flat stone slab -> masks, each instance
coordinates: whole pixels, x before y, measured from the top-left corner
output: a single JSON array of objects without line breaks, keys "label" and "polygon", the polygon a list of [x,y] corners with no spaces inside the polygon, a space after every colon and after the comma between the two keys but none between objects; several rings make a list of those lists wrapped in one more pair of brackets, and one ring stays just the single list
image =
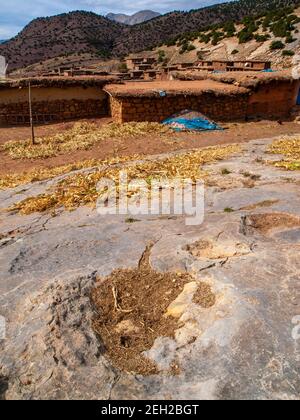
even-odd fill
[{"label": "flat stone slab", "polygon": [[[6,336],[0,343],[0,399],[226,399],[299,399],[300,395],[300,297],[299,276],[300,226],[281,226],[263,231],[246,224],[252,214],[286,214],[300,216],[300,173],[283,171],[263,163],[261,159],[271,159],[265,152],[270,140],[259,140],[243,145],[243,150],[238,156],[206,166],[210,181],[206,189],[205,220],[201,226],[187,226],[184,217],[139,217],[136,223],[126,223],[125,216],[99,216],[93,209],[82,207],[73,212],[62,211],[54,218],[47,214],[22,216],[4,211],[6,206],[20,199],[19,188],[0,192],[0,315],[6,320]],[[136,267],[148,243],[154,243],[151,254],[151,265],[158,271],[181,271],[191,273],[196,280],[209,283],[216,296],[216,305],[206,310],[192,302],[193,287],[187,287],[180,301],[180,327],[173,338],[159,337],[147,355],[162,369],[159,374],[145,377],[118,371],[108,360],[91,326],[94,311],[89,297],[97,277],[109,275],[114,269]],[[26,185],[24,193],[28,197],[44,190],[49,182]],[[173,362],[181,367],[177,376],[166,372]],[[248,184],[245,172],[256,175],[254,183]],[[223,168],[228,168],[230,174],[222,175]],[[205,250],[202,243],[209,244]]]}]

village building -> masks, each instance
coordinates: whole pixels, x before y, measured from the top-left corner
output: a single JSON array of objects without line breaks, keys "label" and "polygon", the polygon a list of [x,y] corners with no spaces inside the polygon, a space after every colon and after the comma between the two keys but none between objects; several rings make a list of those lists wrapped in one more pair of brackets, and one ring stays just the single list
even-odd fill
[{"label": "village building", "polygon": [[297,102],[300,82],[292,77],[290,72],[262,73],[258,77],[257,73],[246,77],[242,73],[235,73],[235,77],[225,78],[220,77],[216,74],[213,79],[209,77],[205,80],[194,80],[188,79],[182,83],[182,80],[148,82],[136,84],[129,82],[123,85],[110,85],[105,88],[110,93],[110,106],[113,119],[118,122],[145,121],[160,122],[171,115],[185,109],[189,109],[200,112],[217,121],[247,120],[253,118],[288,118]]},{"label": "village building", "polygon": [[192,68],[194,65],[194,63],[188,62],[181,62],[183,63],[179,63],[176,65],[178,69],[185,69]]},{"label": "village building", "polygon": [[174,113],[187,109],[200,112],[217,121],[247,120],[251,118],[288,118],[297,103],[299,95],[299,80],[294,79],[289,71],[271,73],[265,72],[208,73],[198,74],[185,72],[170,73],[174,80],[163,80],[166,73],[150,70],[146,72],[132,71],[132,75],[137,81],[121,81],[121,78],[106,76],[57,77],[14,80],[6,80],[0,84],[0,124],[29,124],[28,86],[30,80],[32,88],[33,121],[40,123],[86,118],[110,116],[118,123],[134,121],[160,122]]},{"label": "village building", "polygon": [[53,77],[51,78],[42,78],[15,80],[10,80],[0,83],[0,124],[3,125],[25,124],[29,123],[28,88],[29,80],[31,84],[33,115],[34,122],[43,123],[54,121],[63,121],[81,118],[99,117],[109,115],[109,106],[108,95],[103,90],[104,85],[110,82],[117,82],[119,79],[112,77],[83,77],[73,78]]},{"label": "village building", "polygon": [[195,63],[196,68],[203,70],[212,71],[253,71],[260,71],[267,70],[271,69],[271,61],[255,61],[251,60],[245,61],[235,61],[217,60],[209,61],[201,60]]},{"label": "village building", "polygon": [[135,70],[140,71],[146,71],[151,69],[154,67],[150,64],[140,64],[136,66]]},{"label": "village building", "polygon": [[140,70],[134,70],[129,73],[130,74],[130,78],[134,80],[138,80],[143,78],[144,74],[144,71]]},{"label": "village building", "polygon": [[144,72],[144,80],[155,80],[157,77],[159,73],[158,71],[154,70],[149,70]]},{"label": "village building", "polygon": [[126,59],[126,63],[128,70],[139,70],[139,66],[150,66],[147,68],[150,68],[155,64],[157,63],[157,59],[153,57],[131,57]]}]

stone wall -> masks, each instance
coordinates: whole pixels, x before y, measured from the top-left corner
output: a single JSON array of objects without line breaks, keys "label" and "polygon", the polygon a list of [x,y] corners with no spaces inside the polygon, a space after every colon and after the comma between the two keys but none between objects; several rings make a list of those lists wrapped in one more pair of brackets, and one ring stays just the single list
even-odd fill
[{"label": "stone wall", "polygon": [[[53,121],[61,121],[84,118],[99,117],[109,115],[108,101],[107,96],[100,88],[90,88],[86,89],[73,87],[64,89],[48,88],[33,89],[32,96],[32,100],[33,118],[35,122],[42,123]],[[29,116],[28,93],[26,89],[11,89],[8,91],[0,91],[0,125],[15,124],[25,124],[29,123]]]},{"label": "stone wall", "polygon": [[118,122],[143,121],[160,122],[177,112],[187,109],[198,111],[213,119],[223,121],[236,120],[245,119],[247,112],[248,94],[232,95],[216,95],[212,93],[204,93],[201,95],[181,95],[161,97],[111,97],[110,101],[111,105],[111,111],[113,119]]}]

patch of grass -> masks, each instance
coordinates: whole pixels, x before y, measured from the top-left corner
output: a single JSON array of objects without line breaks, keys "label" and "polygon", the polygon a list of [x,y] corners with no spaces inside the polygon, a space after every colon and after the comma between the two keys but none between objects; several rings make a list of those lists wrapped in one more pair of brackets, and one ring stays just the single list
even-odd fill
[{"label": "patch of grass", "polygon": [[268,162],[274,166],[291,171],[295,171],[300,170],[300,136],[298,137],[290,137],[284,138],[277,140],[269,147],[268,152],[272,154],[283,155],[285,158],[279,161]]},{"label": "patch of grass", "polygon": [[234,209],[230,208],[231,207],[227,207],[225,208],[224,209],[225,214],[226,213],[230,213],[234,212]]},{"label": "patch of grass", "polygon": [[[96,171],[91,173],[79,173],[70,176],[60,182],[46,193],[35,197],[31,197],[14,205],[11,210],[20,212],[22,214],[30,214],[34,212],[42,212],[46,210],[53,210],[57,208],[64,207],[69,210],[86,205],[90,205],[95,206],[97,200],[101,192],[97,191],[97,185],[102,178],[109,178],[114,181],[118,191],[120,167],[110,167],[105,169],[100,168]],[[140,179],[145,180],[150,184],[152,180],[168,178],[169,179],[176,178],[197,180],[206,178],[206,174],[201,168],[204,164],[224,159],[240,150],[240,146],[235,145],[220,147],[213,147],[181,155],[172,156],[161,160],[138,162],[129,165],[125,168],[127,172],[128,182],[134,179]]]},{"label": "patch of grass", "polygon": [[87,150],[96,144],[106,139],[123,138],[142,136],[149,134],[165,134],[170,132],[170,128],[158,123],[151,123],[147,122],[137,123],[129,123],[119,124],[115,123],[104,126],[100,128],[94,124],[86,123],[78,123],[74,124],[73,128],[62,133],[52,136],[37,138],[35,146],[31,144],[31,140],[11,141],[4,144],[1,148],[13,159],[44,159],[56,156],[60,154],[72,152],[79,150]]}]

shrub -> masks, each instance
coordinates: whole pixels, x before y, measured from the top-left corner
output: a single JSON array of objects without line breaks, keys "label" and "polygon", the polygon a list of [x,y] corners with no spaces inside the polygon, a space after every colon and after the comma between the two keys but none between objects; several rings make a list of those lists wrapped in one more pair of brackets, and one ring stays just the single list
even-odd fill
[{"label": "shrub", "polygon": [[212,32],[212,45],[217,45],[219,42],[220,41],[224,38],[224,33],[222,32]]},{"label": "shrub", "polygon": [[211,38],[211,34],[202,34],[199,39],[201,43],[202,42],[206,44],[209,43],[209,42]]},{"label": "shrub", "polygon": [[238,35],[240,45],[241,44],[246,43],[252,40],[253,38],[253,32],[247,31],[249,30],[245,28],[241,31],[240,31]]},{"label": "shrub", "polygon": [[176,39],[171,39],[167,41],[166,44],[168,47],[175,46],[177,41]]},{"label": "shrub", "polygon": [[197,54],[197,56],[199,60],[203,60],[203,52],[202,51],[198,51]]},{"label": "shrub", "polygon": [[284,44],[282,41],[273,41],[270,47],[271,50],[278,50],[283,49],[285,45]]},{"label": "shrub", "polygon": [[293,37],[292,35],[288,35],[285,40],[286,43],[289,44],[294,42],[298,39],[293,38]]},{"label": "shrub", "polygon": [[122,73],[126,73],[128,70],[126,63],[121,63],[119,66],[119,72]]},{"label": "shrub", "polygon": [[269,38],[270,40],[270,35],[268,34],[261,35],[257,34],[255,36],[255,40],[258,42],[266,42]]},{"label": "shrub", "polygon": [[187,48],[187,51],[192,51],[196,49],[196,48],[193,44],[189,44]]},{"label": "shrub", "polygon": [[235,35],[236,29],[235,24],[231,21],[229,22],[227,22],[223,27],[224,32],[225,32],[227,37],[231,37]]},{"label": "shrub", "polygon": [[288,36],[291,30],[294,29],[290,23],[282,19],[274,24],[271,28],[274,35],[274,36],[283,38],[284,37]]},{"label": "shrub", "polygon": [[295,55],[295,52],[291,50],[284,50],[282,53],[283,56],[290,57]]},{"label": "shrub", "polygon": [[165,60],[165,57],[166,55],[164,50],[159,50],[158,53],[158,62],[161,63]]}]

